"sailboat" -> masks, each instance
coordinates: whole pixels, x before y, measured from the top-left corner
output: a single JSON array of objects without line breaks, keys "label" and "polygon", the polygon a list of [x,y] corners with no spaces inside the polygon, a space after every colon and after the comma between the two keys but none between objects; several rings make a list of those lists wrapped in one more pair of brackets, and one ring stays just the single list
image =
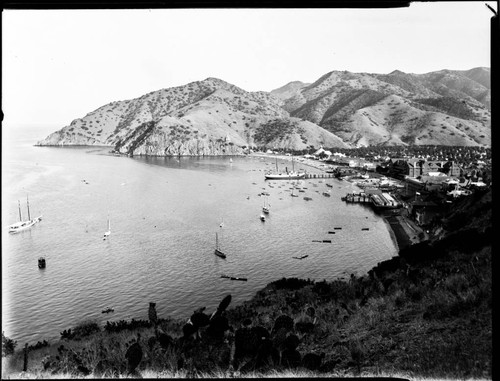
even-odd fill
[{"label": "sailboat", "polygon": [[277,157],[276,160],[276,173],[269,173],[265,174],[265,179],[284,180],[297,179],[301,179],[305,178],[305,172],[295,172],[294,169],[294,165],[293,156],[292,158],[292,170],[290,173],[287,169],[285,173],[283,173],[279,172],[278,168]]},{"label": "sailboat", "polygon": [[291,197],[300,197],[294,193],[294,191],[295,187],[292,188]]},{"label": "sailboat", "polygon": [[215,249],[214,254],[222,258],[226,258],[226,256],[220,249],[219,241],[218,237],[218,233],[216,231],[216,245]]},{"label": "sailboat", "polygon": [[20,201],[18,200],[19,213],[19,217],[20,221],[9,226],[9,233],[16,233],[29,229],[29,228],[42,220],[42,216],[41,214],[38,218],[31,219],[30,213],[28,195],[27,198],[27,202],[28,220],[24,221],[23,221],[21,213]]},{"label": "sailboat", "polygon": [[108,229],[104,234],[104,239],[108,237],[111,233],[110,228],[110,220],[108,217]]},{"label": "sailboat", "polygon": [[268,214],[269,214],[269,211],[270,205],[267,201],[267,197],[264,201],[264,205],[262,209],[263,213]]}]

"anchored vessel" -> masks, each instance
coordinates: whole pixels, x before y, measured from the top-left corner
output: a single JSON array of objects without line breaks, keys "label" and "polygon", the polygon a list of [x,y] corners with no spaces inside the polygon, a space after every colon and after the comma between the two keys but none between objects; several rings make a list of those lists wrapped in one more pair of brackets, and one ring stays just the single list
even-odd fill
[{"label": "anchored vessel", "polygon": [[29,229],[29,228],[42,220],[42,215],[36,218],[32,219],[31,219],[29,207],[29,203],[28,196],[27,197],[27,202],[28,220],[24,221],[22,219],[20,203],[18,200],[19,212],[19,217],[20,221],[9,226],[9,233],[16,233]]},{"label": "anchored vessel", "polygon": [[44,257],[40,257],[38,260],[38,267],[41,268],[45,268],[46,266],[46,261]]},{"label": "anchored vessel", "polygon": [[264,201],[264,205],[262,209],[263,213],[268,214],[269,214],[269,208],[270,206],[266,198]]},{"label": "anchored vessel", "polygon": [[111,234],[110,227],[110,221],[108,217],[108,230],[105,232],[103,238],[104,236],[104,239],[110,235]]},{"label": "anchored vessel", "polygon": [[293,168],[293,156],[292,158],[292,170],[290,173],[287,169],[285,173],[283,173],[279,172],[278,168],[277,159],[276,157],[276,173],[271,173],[265,174],[265,179],[272,180],[280,180],[301,179],[305,178],[305,172],[295,172]]},{"label": "anchored vessel", "polygon": [[222,258],[226,258],[226,256],[220,249],[218,237],[218,233],[216,233],[216,247],[214,253],[216,255]]}]

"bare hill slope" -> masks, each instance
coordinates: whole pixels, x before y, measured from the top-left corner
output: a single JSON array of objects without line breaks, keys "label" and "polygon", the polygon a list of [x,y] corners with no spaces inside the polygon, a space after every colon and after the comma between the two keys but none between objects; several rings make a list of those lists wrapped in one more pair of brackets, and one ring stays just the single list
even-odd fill
[{"label": "bare hill slope", "polygon": [[270,92],[249,92],[217,78],[210,78],[181,86],[154,91],[131,100],[112,102],[99,108],[40,141],[37,145],[110,145],[121,153],[163,156],[168,155],[227,155],[240,154],[250,147],[302,150],[324,146],[329,148],[377,145],[461,145],[466,146],[491,145],[491,105],[490,70],[486,68],[475,68],[467,71],[442,70],[424,74],[409,74],[396,70],[388,74],[353,73],[346,71],[334,71],[327,73],[311,84],[295,81]]},{"label": "bare hill slope", "polygon": [[425,74],[407,74],[397,70],[387,74],[352,73],[347,71],[333,71],[324,75],[312,84],[307,86],[298,86],[285,92],[280,89],[270,92],[277,95],[287,94],[288,98],[281,96],[285,107],[293,116],[308,120],[332,132],[353,146],[388,144],[402,144],[471,145],[491,145],[491,101],[490,70],[486,68],[475,68],[467,71],[442,70]]},{"label": "bare hill slope", "polygon": [[[289,113],[282,107],[282,100],[266,92],[247,92],[233,85],[215,78],[207,78],[206,80],[190,83],[186,85],[152,92],[135,99],[110,103],[90,113],[40,141],[37,145],[111,145],[120,153],[162,156],[167,155],[225,155],[242,154],[247,147],[276,147],[297,150],[305,149],[310,146],[348,147],[341,140],[333,134],[310,122],[290,117]],[[266,134],[255,134],[271,121],[280,121],[280,124],[294,126],[283,134],[280,129],[272,129]]]}]

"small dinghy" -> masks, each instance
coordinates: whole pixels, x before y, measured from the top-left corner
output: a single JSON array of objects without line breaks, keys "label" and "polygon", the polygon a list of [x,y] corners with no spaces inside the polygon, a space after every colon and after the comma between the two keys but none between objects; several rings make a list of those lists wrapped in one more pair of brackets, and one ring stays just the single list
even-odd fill
[{"label": "small dinghy", "polygon": [[38,260],[38,266],[41,270],[42,269],[46,267],[46,261],[44,257],[40,257]]}]

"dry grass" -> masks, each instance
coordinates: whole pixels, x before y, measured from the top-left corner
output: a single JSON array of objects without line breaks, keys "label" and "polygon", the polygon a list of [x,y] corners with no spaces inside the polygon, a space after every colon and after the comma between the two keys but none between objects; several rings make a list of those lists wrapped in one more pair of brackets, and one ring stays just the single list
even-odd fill
[{"label": "dry grass", "polygon": [[[244,374],[223,372],[208,373],[190,374],[184,371],[177,372],[165,371],[158,372],[146,370],[140,373],[141,377],[147,379],[169,379],[198,378],[202,379],[239,378],[337,378],[389,378],[404,379],[412,381],[454,381],[458,380],[463,381],[490,381],[492,378],[429,378],[417,376],[407,373],[371,373],[363,372],[360,374],[337,372],[320,374],[309,371],[273,371],[266,373],[253,372]],[[121,375],[118,377],[111,377],[104,375],[97,377],[93,375],[84,376],[80,376],[68,373],[62,373],[52,374],[44,372],[22,372],[2,375],[2,379],[81,379],[108,378],[131,378],[126,375]]]}]

